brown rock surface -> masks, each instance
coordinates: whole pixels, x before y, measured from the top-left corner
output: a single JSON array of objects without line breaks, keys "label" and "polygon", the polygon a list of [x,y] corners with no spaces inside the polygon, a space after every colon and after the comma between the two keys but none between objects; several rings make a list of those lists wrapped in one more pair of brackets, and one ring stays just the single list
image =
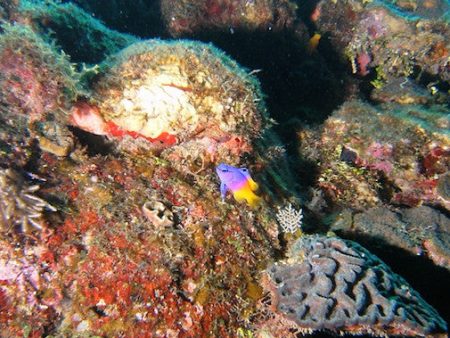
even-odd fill
[{"label": "brown rock surface", "polygon": [[450,269],[450,220],[446,215],[435,209],[425,206],[413,208],[401,208],[392,210],[386,207],[375,207],[361,213],[357,213],[353,215],[349,212],[344,212],[332,226],[332,230],[353,238],[366,237],[372,238],[378,242],[381,246],[386,245],[405,250],[410,253],[416,255],[425,254],[437,265]]}]

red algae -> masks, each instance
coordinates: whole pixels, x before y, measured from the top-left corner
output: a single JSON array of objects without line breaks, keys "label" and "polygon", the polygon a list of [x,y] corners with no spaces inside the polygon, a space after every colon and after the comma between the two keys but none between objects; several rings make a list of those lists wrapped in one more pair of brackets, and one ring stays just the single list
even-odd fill
[{"label": "red algae", "polygon": [[[243,324],[239,319],[240,310],[251,311],[257,300],[246,295],[247,281],[242,275],[255,277],[256,265],[270,256],[271,245],[265,236],[252,229],[255,217],[268,227],[264,210],[259,216],[239,215],[239,209],[224,206],[217,208],[216,200],[220,192],[201,195],[201,187],[191,185],[169,165],[156,165],[157,158],[149,158],[146,162],[151,174],[142,175],[141,164],[127,158],[110,159],[97,156],[79,163],[67,159],[58,161],[54,167],[47,167],[49,177],[56,177],[65,190],[46,188],[47,193],[67,198],[66,210],[71,210],[57,223],[48,226],[38,235],[39,251],[32,242],[22,242],[23,250],[33,250],[37,268],[32,269],[33,283],[42,296],[33,300],[37,306],[46,306],[48,311],[35,311],[31,320],[36,323],[36,333],[51,329],[55,332],[111,336],[124,332],[133,336],[160,336],[167,332],[182,337],[235,336],[236,330]],[[140,207],[147,201],[161,201],[173,215],[173,224],[161,228],[143,216]],[[13,333],[24,314],[25,308],[16,307],[17,299],[10,301],[15,284],[0,288],[6,296],[4,306],[12,307],[11,312],[18,314],[9,320],[8,332]],[[113,192],[117,203],[100,203],[91,195],[97,185]],[[213,191],[217,182],[207,179],[206,188]],[[12,262],[20,261],[20,256],[18,251],[11,256]],[[195,213],[185,206],[195,201]],[[252,255],[247,254],[243,248],[252,248]],[[241,228],[249,228],[252,239]],[[240,298],[230,297],[238,293]]]}]

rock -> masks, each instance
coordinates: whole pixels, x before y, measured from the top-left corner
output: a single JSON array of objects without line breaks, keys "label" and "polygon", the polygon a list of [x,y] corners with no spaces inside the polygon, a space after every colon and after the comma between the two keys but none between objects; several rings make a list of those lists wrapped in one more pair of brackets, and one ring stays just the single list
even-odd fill
[{"label": "rock", "polygon": [[446,183],[447,172],[450,168],[450,140],[448,131],[449,119],[443,106],[429,106],[386,104],[376,108],[360,101],[349,101],[340,107],[325,123],[321,130],[301,133],[302,139],[301,152],[310,159],[318,162],[320,174],[317,183],[327,197],[336,205],[361,209],[386,202],[400,205],[417,206],[424,203],[450,209],[450,201],[447,195]]},{"label": "rock", "polygon": [[87,12],[70,2],[62,3],[54,1],[37,1],[21,0],[19,8],[13,20],[19,22],[25,25],[29,25],[37,32],[43,35],[49,34],[52,31],[52,36],[67,54],[71,56],[71,60],[77,62],[83,62],[91,64],[101,62],[108,55],[115,53],[138,40],[137,38],[131,35],[117,32],[107,27],[101,22]]},{"label": "rock", "polygon": [[[321,34],[331,34],[330,39],[334,48],[338,50],[342,58],[346,58],[351,63],[353,72],[365,77],[373,68],[378,80],[389,82],[389,78],[404,78],[411,75],[416,67],[445,81],[450,81],[450,70],[447,61],[450,46],[449,31],[444,16],[444,11],[437,10],[434,12],[416,11],[413,16],[399,9],[388,1],[367,2],[356,0],[341,2],[319,1],[313,13],[316,13],[314,22]],[[429,5],[435,8],[448,7],[446,1],[435,1]]]},{"label": "rock", "polygon": [[0,71],[2,75],[0,79],[0,104],[8,107],[4,112],[10,118],[18,119],[23,117],[30,121],[36,121],[44,119],[48,114],[66,106],[70,100],[76,96],[78,91],[77,82],[77,74],[74,72],[67,56],[59,52],[50,44],[28,27],[16,24],[18,25],[4,25],[0,38]]},{"label": "rock", "polygon": [[425,206],[411,208],[399,208],[391,210],[387,207],[377,207],[369,209],[361,213],[356,213],[348,217],[339,217],[337,221],[331,226],[331,230],[348,237],[357,239],[360,238],[372,239],[377,242],[379,247],[388,246],[405,250],[413,255],[426,255],[437,265],[441,266],[450,270],[450,220],[446,215],[435,209]]},{"label": "rock", "polygon": [[249,1],[245,2],[226,0],[193,0],[183,1],[163,0],[161,3],[161,11],[168,30],[172,36],[179,36],[184,34],[201,33],[205,31],[212,31],[216,30],[234,33],[234,30],[251,31],[268,31],[273,30],[278,31],[292,26],[296,16],[295,11],[296,7],[295,3],[288,0],[276,1],[262,0],[264,1]]},{"label": "rock", "polygon": [[216,48],[199,42],[184,41],[164,42],[157,40],[150,40],[145,42],[134,44],[105,62],[102,66],[103,70],[95,83],[92,102],[77,104],[72,110],[71,124],[87,131],[121,140],[121,149],[131,152],[138,148],[170,148],[165,156],[175,163],[181,163],[180,159],[194,162],[198,159],[198,163],[222,161],[236,161],[239,156],[252,151],[252,141],[260,135],[268,122],[258,82],[242,68]]}]

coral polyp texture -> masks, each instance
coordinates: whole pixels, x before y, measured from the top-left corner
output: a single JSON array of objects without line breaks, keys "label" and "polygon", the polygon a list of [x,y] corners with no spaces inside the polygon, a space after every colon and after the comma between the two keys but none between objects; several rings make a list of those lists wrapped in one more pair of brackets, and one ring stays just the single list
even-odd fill
[{"label": "coral polyp texture", "polygon": [[270,292],[270,301],[266,301],[266,318],[261,330],[273,332],[281,325],[286,331],[290,326],[291,332],[306,333],[322,330],[327,330],[341,334],[368,334],[378,336],[398,335],[403,336],[446,336],[447,327],[445,322],[431,306],[424,301],[421,297],[403,278],[396,274],[378,258],[355,242],[332,237],[315,235],[301,237],[290,249],[288,259],[268,266],[264,274],[264,289]]},{"label": "coral polyp texture", "polygon": [[161,0],[161,11],[168,30],[174,36],[179,36],[184,34],[201,33],[206,30],[212,31],[216,30],[225,31],[232,29],[240,29],[248,31],[261,30],[280,30],[291,27],[296,17],[295,11],[296,7],[295,3],[288,0],[274,1],[270,0],[252,1],[218,0],[185,0],[181,1],[167,0]]},{"label": "coral polyp texture", "polygon": [[35,230],[42,230],[43,226],[43,213],[45,210],[50,211],[56,211],[56,209],[42,198],[36,196],[35,192],[40,189],[39,185],[33,185],[27,184],[24,178],[17,172],[12,169],[0,170],[0,231],[13,232],[16,230],[23,233],[29,233]]},{"label": "coral polyp texture", "polygon": [[315,134],[307,131],[301,135],[302,139],[301,151],[308,157],[320,163],[320,176],[317,183],[330,200],[337,204],[360,209],[369,206],[380,205],[383,201],[401,205],[417,206],[423,203],[440,206],[449,209],[450,205],[446,188],[447,173],[450,167],[450,140],[448,130],[450,122],[445,106],[432,106],[427,108],[417,105],[404,105],[386,104],[375,108],[359,101],[349,101],[344,104],[327,119],[322,129]]},{"label": "coral polyp texture", "polygon": [[77,87],[77,78],[66,55],[57,52],[55,48],[26,26],[4,24],[0,36],[0,104],[8,107],[8,114],[25,116],[30,121],[40,120],[47,114],[60,108],[76,95]]}]

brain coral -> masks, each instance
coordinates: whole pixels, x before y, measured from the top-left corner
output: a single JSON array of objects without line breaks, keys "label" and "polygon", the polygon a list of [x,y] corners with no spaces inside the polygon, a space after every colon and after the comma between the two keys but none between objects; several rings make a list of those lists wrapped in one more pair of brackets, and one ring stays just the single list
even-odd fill
[{"label": "brain coral", "polygon": [[247,141],[259,134],[262,127],[262,114],[265,110],[260,102],[260,92],[257,83],[249,74],[221,52],[210,45],[187,41],[165,42],[151,40],[134,44],[110,59],[103,66],[103,73],[95,87],[95,96],[102,116],[114,135],[119,135],[117,129],[135,137],[141,136],[149,140],[174,140],[181,142],[208,137],[217,141],[228,139],[233,136],[241,136]]},{"label": "brain coral", "polygon": [[332,237],[318,236],[302,236],[292,247],[287,260],[269,266],[265,272],[265,287],[271,294],[272,315],[265,321],[264,330],[277,327],[281,323],[299,332],[309,332],[317,330],[330,330],[337,333],[368,334],[384,336],[388,335],[423,336],[444,334],[447,330],[445,322],[431,306],[425,302],[417,292],[411,288],[403,278],[397,275],[379,259],[355,242]]}]

